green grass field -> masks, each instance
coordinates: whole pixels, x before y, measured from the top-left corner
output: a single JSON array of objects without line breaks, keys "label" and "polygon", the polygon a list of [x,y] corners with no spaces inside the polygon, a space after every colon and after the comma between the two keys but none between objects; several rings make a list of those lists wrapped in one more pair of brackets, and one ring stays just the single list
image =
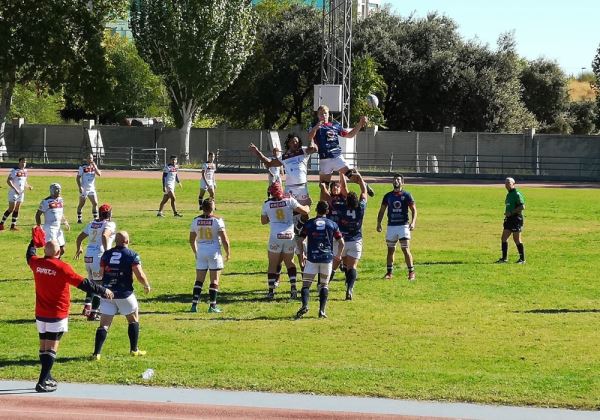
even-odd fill
[{"label": "green grass field", "polygon": [[[353,302],[344,301],[344,285],[340,273],[331,287],[327,320],[317,319],[317,294],[312,290],[311,312],[303,320],[292,320],[300,302],[289,300],[286,275],[275,302],[265,301],[267,226],[260,226],[260,209],[267,182],[219,182],[217,213],[224,217],[232,245],[232,258],[223,272],[219,301],[224,313],[216,314],[188,312],[194,278],[194,258],[187,242],[190,220],[196,215],[197,183],[183,180],[186,188],[177,192],[183,219],[154,217],[161,194],[158,179],[99,179],[100,201],[110,201],[117,226],[130,232],[133,249],[139,252],[154,290],[148,296],[138,287],[141,312],[140,348],[148,351],[146,358],[130,358],[125,317],[116,318],[99,362],[90,362],[96,325],[79,317],[83,293],[74,288],[70,331],[62,341],[54,376],[60,381],[108,383],[142,383],[141,374],[147,367],[156,370],[151,385],[369,396],[600,409],[600,288],[598,284],[600,228],[600,190],[529,188],[523,190],[527,200],[525,240],[528,265],[492,265],[499,256],[504,190],[502,183],[495,187],[406,186],[416,199],[420,216],[412,245],[418,281],[408,284],[403,264],[396,268],[394,281],[385,281],[385,237],[375,231],[376,212],[387,185],[375,185],[377,196],[370,202],[364,226],[365,246]],[[32,274],[25,263],[24,255],[37,205],[46,194],[49,183],[58,180],[63,186],[68,220],[75,222],[76,196],[74,179],[29,177],[35,190],[28,193],[20,217],[21,232],[0,232],[1,265],[0,288],[0,378],[36,380],[38,374],[37,333],[33,319],[34,295]],[[82,226],[75,224],[67,236],[67,260],[84,274],[83,262],[73,260],[76,237]],[[513,242],[509,243],[510,261],[517,259]],[[89,219],[89,202],[83,210]],[[5,207],[5,187],[0,192]]]}]

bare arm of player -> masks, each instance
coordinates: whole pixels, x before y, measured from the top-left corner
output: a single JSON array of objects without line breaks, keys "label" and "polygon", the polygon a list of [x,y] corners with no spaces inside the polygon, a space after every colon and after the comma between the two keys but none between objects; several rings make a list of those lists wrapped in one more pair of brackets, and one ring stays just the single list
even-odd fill
[{"label": "bare arm of player", "polygon": [[111,229],[105,228],[103,232],[102,239],[102,243],[104,250],[108,250],[109,249],[108,244],[109,239],[113,233],[113,232]]},{"label": "bare arm of player", "polygon": [[340,171],[339,173],[340,185],[340,192],[345,198],[348,194],[348,191],[346,178],[345,173],[344,173]]},{"label": "bare arm of player", "polygon": [[314,138],[318,130],[320,129],[324,122],[325,121],[321,120],[316,124],[315,124],[309,132],[308,135],[308,139],[310,142],[310,146],[313,146],[314,142]]},{"label": "bare arm of player", "polygon": [[345,244],[345,243],[342,236],[337,240],[338,244],[338,253],[336,254],[334,258],[339,261],[340,260],[342,259],[343,252]]},{"label": "bare arm of player", "polygon": [[410,212],[411,210],[412,218],[410,225],[409,223],[409,228],[410,230],[414,230],[416,226],[417,216],[417,209],[415,204],[413,203],[409,205]]},{"label": "bare arm of player", "polygon": [[225,230],[221,230],[220,232],[219,230],[219,236],[223,245],[223,247],[225,251],[225,261],[229,260],[231,255],[230,252],[230,243],[227,235]]},{"label": "bare arm of player", "polygon": [[249,148],[250,152],[251,150],[267,168],[274,167],[278,167],[283,166],[283,163],[278,159],[270,159],[265,156],[253,143],[250,143]]},{"label": "bare arm of player", "polygon": [[80,193],[83,193],[83,191],[81,183],[81,176],[78,174],[76,178],[76,182],[78,186],[78,189]]},{"label": "bare arm of player", "polygon": [[192,250],[194,254],[195,257],[197,252],[196,241],[197,233],[192,231],[189,234],[189,243]]},{"label": "bare arm of player", "polygon": [[366,201],[368,196],[367,193],[367,189],[366,184],[361,174],[357,172],[356,172],[354,176],[358,178],[358,182],[361,193],[360,198],[360,200],[364,200]]},{"label": "bare arm of player", "polygon": [[41,226],[41,215],[43,214],[42,211],[38,209],[35,215],[35,219],[36,223],[37,226]]},{"label": "bare arm of player", "polygon": [[269,219],[267,215],[261,214],[261,224],[264,225],[269,223]]},{"label": "bare arm of player", "polygon": [[93,165],[95,173],[98,176],[102,176],[101,172],[98,167],[96,163],[94,161]]},{"label": "bare arm of player", "polygon": [[136,264],[132,266],[132,271],[136,277],[136,278],[143,286],[146,294],[150,292],[151,288],[141,264]]},{"label": "bare arm of player", "polygon": [[382,228],[381,224],[386,210],[387,209],[387,205],[386,204],[382,204],[378,213],[377,218],[377,232],[382,232]]},{"label": "bare arm of player", "polygon": [[[78,236],[76,240],[76,250],[75,259],[79,259],[79,258],[82,253],[82,243],[84,239],[88,236],[85,232],[81,232]],[[106,247],[103,249],[107,249]]]},{"label": "bare arm of player", "polygon": [[66,219],[64,215],[63,216],[61,222],[62,222],[67,230],[68,231],[70,231],[70,226],[67,219]]},{"label": "bare arm of player", "polygon": [[320,188],[320,200],[329,202],[329,201],[331,197],[330,192],[328,188],[326,183],[322,182],[319,184]]},{"label": "bare arm of player", "polygon": [[368,118],[365,116],[361,116],[358,123],[357,124],[351,131],[347,133],[345,137],[351,138],[355,137],[362,128],[366,126],[368,122]]},{"label": "bare arm of player", "polygon": [[294,209],[294,212],[306,216],[308,215],[310,211],[310,207],[307,205],[300,205]]},{"label": "bare arm of player", "polygon": [[22,192],[20,191],[19,191],[13,183],[11,179],[10,174],[7,178],[6,182],[8,186],[12,189],[17,193],[19,194]]}]

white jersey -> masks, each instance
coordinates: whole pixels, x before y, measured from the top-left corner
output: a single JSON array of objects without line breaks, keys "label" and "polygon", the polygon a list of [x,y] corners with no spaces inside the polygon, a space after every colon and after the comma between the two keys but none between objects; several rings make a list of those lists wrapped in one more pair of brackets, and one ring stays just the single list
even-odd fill
[{"label": "white jersey", "polygon": [[60,227],[63,217],[63,210],[64,202],[62,197],[52,198],[53,197],[48,197],[40,202],[39,210],[44,213],[44,228],[60,229]]},{"label": "white jersey", "polygon": [[169,164],[165,165],[163,169],[163,174],[164,186],[169,188],[173,190],[175,187],[175,183],[178,179],[177,175],[178,169],[178,165],[173,165],[169,163]]},{"label": "white jersey", "polygon": [[19,194],[23,193],[27,184],[27,169],[23,168],[24,169],[18,168],[13,168],[9,174],[9,178],[18,190]]},{"label": "white jersey", "polygon": [[103,235],[106,229],[110,230],[111,234],[107,239],[107,243],[108,249],[112,248],[112,245],[115,238],[116,230],[116,226],[115,222],[105,220],[100,221],[91,221],[83,230],[83,232],[88,235],[88,243],[85,256],[99,256],[103,254],[105,250],[102,241]]},{"label": "white jersey", "polygon": [[95,191],[95,180],[96,176],[95,167],[89,164],[85,164],[80,166],[78,171],[78,175],[81,179],[81,186],[84,192],[88,192]]},{"label": "white jersey", "polygon": [[269,185],[270,185],[276,182],[281,182],[281,172],[280,167],[271,167],[267,169],[269,170],[268,175]]},{"label": "white jersey", "polygon": [[311,155],[306,153],[307,147],[303,147],[294,152],[289,151],[283,154],[279,159],[283,164],[286,175],[286,185],[292,185],[303,184],[307,182],[307,178],[308,162]]},{"label": "white jersey", "polygon": [[301,205],[298,202],[295,198],[287,196],[281,200],[272,199],[268,200],[263,204],[262,215],[268,217],[270,224],[270,232],[272,237],[282,238],[286,237],[291,239],[294,234],[294,210]]},{"label": "white jersey", "polygon": [[204,178],[205,178],[207,183],[211,185],[213,184],[215,179],[216,165],[213,161],[213,163],[206,162],[203,164]]},{"label": "white jersey", "polygon": [[225,231],[225,225],[223,220],[215,216],[205,217],[201,215],[194,218],[190,227],[190,232],[196,232],[196,243],[198,251],[220,251],[221,242],[220,241],[219,232]]}]

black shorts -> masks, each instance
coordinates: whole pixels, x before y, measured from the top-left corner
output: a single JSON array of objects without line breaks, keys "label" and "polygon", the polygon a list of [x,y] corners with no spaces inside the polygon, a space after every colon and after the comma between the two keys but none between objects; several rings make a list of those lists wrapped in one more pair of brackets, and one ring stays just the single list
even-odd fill
[{"label": "black shorts", "polygon": [[512,232],[521,232],[523,228],[523,224],[524,220],[522,215],[513,215],[515,216],[510,216],[505,218],[503,226],[504,230],[508,230]]}]

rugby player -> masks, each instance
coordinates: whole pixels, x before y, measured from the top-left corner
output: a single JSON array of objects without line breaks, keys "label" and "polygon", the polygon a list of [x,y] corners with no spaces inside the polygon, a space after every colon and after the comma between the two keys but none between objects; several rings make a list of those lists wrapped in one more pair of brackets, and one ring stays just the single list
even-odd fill
[{"label": "rugby player", "polygon": [[[320,182],[330,182],[332,172],[337,171],[346,175],[354,182],[359,182],[352,175],[358,174],[356,171],[350,172],[350,168],[342,155],[342,151],[339,141],[339,137],[354,138],[361,129],[367,125],[369,119],[365,116],[361,116],[356,126],[350,131],[345,130],[338,122],[329,122],[329,108],[322,104],[317,111],[318,122],[309,131],[308,138],[311,142],[311,145],[315,144],[319,154],[320,176]],[[373,191],[367,184],[367,191],[370,196],[374,195]]]},{"label": "rugby player", "polygon": [[[344,249],[344,241],[341,233],[336,223],[325,217],[328,211],[328,204],[324,201],[318,201],[316,208],[317,217],[308,220],[305,224],[300,235],[307,238],[307,261],[304,268],[303,275],[303,285],[301,291],[302,305],[296,314],[296,318],[300,318],[308,312],[308,304],[310,296],[310,287],[316,274],[320,274],[318,287],[319,293],[319,318],[327,318],[325,311],[328,298],[328,292],[329,274],[331,273],[333,260],[339,263]],[[334,256],[334,242],[338,242],[337,251]]]},{"label": "rugby player", "polygon": [[[197,306],[205,279],[208,270],[210,273],[209,300],[208,313],[221,313],[222,309],[216,305],[219,286],[219,278],[221,270],[224,268],[224,261],[228,261],[230,257],[230,243],[225,228],[224,220],[214,214],[214,201],[209,198],[202,201],[202,214],[193,219],[190,229],[189,238],[189,243],[196,259],[196,278],[193,290],[191,312],[197,312]],[[225,251],[225,258],[223,258],[221,251],[221,243]]]},{"label": "rugby player", "polygon": [[[396,247],[396,243],[399,242],[403,253],[408,270],[408,280],[412,281],[416,278],[412,255],[410,249],[411,231],[415,229],[417,218],[417,210],[415,202],[412,196],[409,192],[403,190],[404,182],[403,176],[399,174],[395,174],[393,180],[393,190],[384,195],[377,218],[377,232],[382,232],[381,222],[387,209],[387,229],[385,238],[387,245],[387,271],[384,278],[388,280],[392,278],[394,259]],[[409,209],[412,217],[409,220]]]},{"label": "rugby player", "polygon": [[216,184],[215,173],[217,169],[216,163],[214,161],[215,156],[213,152],[209,152],[207,160],[208,161],[203,164],[201,172],[200,188],[198,200],[200,210],[205,193],[208,191],[209,197],[214,200],[215,196]]},{"label": "rugby player", "polygon": [[[41,201],[40,205],[35,215],[36,225],[42,227],[45,233],[46,241],[56,240],[60,247],[60,257],[65,253],[65,240],[63,232],[61,229],[61,224],[64,224],[66,229],[70,231],[70,226],[67,220],[64,216],[64,202],[61,196],[61,187],[59,183],[54,183],[49,186],[50,195]],[[42,225],[41,219],[42,213],[44,216],[44,224]]]},{"label": "rugby player", "polygon": [[128,335],[130,343],[130,356],[144,356],[146,352],[138,348],[139,332],[139,317],[138,302],[134,293],[133,282],[133,275],[142,284],[146,294],[152,290],[142,267],[139,255],[128,247],[129,241],[129,234],[125,231],[116,232],[115,240],[116,246],[104,252],[101,258],[101,271],[103,287],[112,291],[114,295],[114,300],[102,299],[100,305],[101,318],[100,325],[96,330],[93,360],[100,360],[102,347],[107,337],[114,315],[119,313],[125,316],[128,322]]},{"label": "rugby player", "polygon": [[94,157],[91,153],[87,156],[83,165],[79,167],[76,179],[80,195],[77,210],[77,223],[82,224],[82,209],[84,206],[88,197],[92,205],[92,212],[93,220],[98,219],[98,199],[95,184],[95,180],[96,176],[101,176],[101,172],[94,161]]},{"label": "rugby player", "polygon": [[12,212],[12,218],[10,230],[15,231],[19,230],[17,226],[18,217],[21,204],[24,202],[25,189],[33,190],[33,188],[27,183],[27,179],[26,158],[20,157],[18,161],[18,166],[12,169],[7,178],[6,182],[9,187],[8,192],[8,208],[4,213],[0,222],[0,231],[5,229],[4,223],[11,214]]},{"label": "rugby player", "polygon": [[157,217],[164,217],[163,210],[165,204],[170,200],[173,213],[175,217],[183,217],[182,214],[178,213],[176,207],[175,185],[176,183],[181,187],[183,186],[178,177],[178,170],[177,157],[174,155],[170,155],[170,162],[164,166],[162,178],[163,192],[164,194],[158,210]]},{"label": "rugby player", "polygon": [[275,294],[275,290],[278,285],[278,274],[280,270],[281,263],[285,264],[290,281],[290,297],[294,300],[297,296],[296,280],[297,270],[293,260],[296,246],[294,239],[294,213],[307,216],[310,210],[308,205],[302,205],[292,196],[284,195],[283,189],[280,182],[276,182],[270,186],[270,196],[272,197],[263,204],[261,216],[261,224],[270,224],[270,235],[268,245],[268,272],[267,276],[268,284],[268,288],[267,299],[273,299]]},{"label": "rugby player", "polygon": [[[75,259],[78,259],[82,253],[82,242],[87,238],[89,238],[84,258],[85,265],[89,278],[97,283],[101,283],[102,279],[100,267],[100,261],[104,251],[111,248],[116,235],[116,224],[111,220],[112,216],[112,207],[108,204],[102,204],[99,209],[99,215],[98,219],[87,224],[76,240],[76,249]],[[87,316],[88,320],[93,321],[98,320],[100,316],[98,310],[100,303],[100,297],[89,293],[86,297],[82,314]]]}]

